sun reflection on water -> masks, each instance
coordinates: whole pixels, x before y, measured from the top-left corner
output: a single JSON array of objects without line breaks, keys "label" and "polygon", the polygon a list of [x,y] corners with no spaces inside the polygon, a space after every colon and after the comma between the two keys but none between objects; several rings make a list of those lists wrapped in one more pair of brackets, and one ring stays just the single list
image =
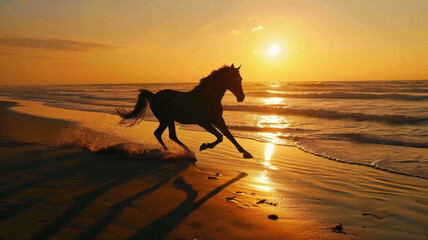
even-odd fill
[{"label": "sun reflection on water", "polygon": [[[264,132],[266,133],[257,133],[258,140],[259,139],[261,139],[266,142],[275,144],[286,145],[288,141],[285,138],[290,135],[288,134],[272,133],[268,133]],[[280,137],[282,138],[279,138]]]},{"label": "sun reflection on water", "polygon": [[270,97],[268,98],[259,98],[259,101],[263,103],[265,105],[283,105],[284,103],[284,98],[278,97]]},{"label": "sun reflection on water", "polygon": [[278,88],[282,85],[281,84],[280,82],[270,82],[269,85],[269,87],[274,88]]},{"label": "sun reflection on water", "polygon": [[257,126],[263,128],[263,127],[278,128],[284,129],[289,127],[291,123],[283,116],[273,115],[263,115],[261,116],[257,116],[260,118],[257,123]]}]

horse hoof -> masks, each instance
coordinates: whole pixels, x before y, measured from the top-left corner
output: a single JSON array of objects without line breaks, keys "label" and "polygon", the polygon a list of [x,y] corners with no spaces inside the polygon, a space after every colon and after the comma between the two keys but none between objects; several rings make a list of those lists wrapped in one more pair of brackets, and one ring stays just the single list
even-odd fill
[{"label": "horse hoof", "polygon": [[252,158],[254,157],[248,152],[244,152],[243,157],[247,159]]},{"label": "horse hoof", "polygon": [[195,157],[195,153],[189,149],[187,149],[186,151],[185,149],[185,154],[188,156]]},{"label": "horse hoof", "polygon": [[206,143],[204,143],[201,145],[199,150],[202,151],[208,148]]},{"label": "horse hoof", "polygon": [[161,147],[161,151],[167,152],[170,150],[165,146],[163,147]]}]

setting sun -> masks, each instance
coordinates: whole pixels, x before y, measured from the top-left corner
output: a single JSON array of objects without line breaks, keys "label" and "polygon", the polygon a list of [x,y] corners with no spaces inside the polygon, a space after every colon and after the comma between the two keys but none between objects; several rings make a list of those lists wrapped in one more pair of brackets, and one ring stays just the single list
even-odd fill
[{"label": "setting sun", "polygon": [[328,0],[220,1],[178,0],[140,1],[0,0],[0,239],[247,239],[357,239],[428,240],[428,47],[428,0]]},{"label": "setting sun", "polygon": [[267,55],[273,57],[277,56],[280,52],[280,48],[276,45],[272,45],[267,52]]}]

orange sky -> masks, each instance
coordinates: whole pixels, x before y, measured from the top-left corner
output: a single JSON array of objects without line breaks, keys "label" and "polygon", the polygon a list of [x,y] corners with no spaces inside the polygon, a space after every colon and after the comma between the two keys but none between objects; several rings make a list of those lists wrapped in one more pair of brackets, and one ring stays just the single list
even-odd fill
[{"label": "orange sky", "polygon": [[[245,81],[356,80],[399,79],[428,79],[428,1],[424,0],[350,0],[254,1],[250,0],[234,1],[205,1],[197,0],[165,1],[57,0],[1,0],[0,5],[0,84],[49,84],[159,82],[195,82],[222,64],[242,64],[241,73]],[[269,54],[274,45],[280,51],[276,54]]]}]

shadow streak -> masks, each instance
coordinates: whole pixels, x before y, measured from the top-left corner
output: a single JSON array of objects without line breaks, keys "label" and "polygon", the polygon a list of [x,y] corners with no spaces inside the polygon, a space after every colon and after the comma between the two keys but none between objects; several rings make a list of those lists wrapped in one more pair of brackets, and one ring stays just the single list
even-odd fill
[{"label": "shadow streak", "polygon": [[154,221],[130,237],[129,240],[146,239],[148,236],[151,239],[163,239],[168,236],[171,231],[177,226],[188,216],[197,209],[204,203],[209,199],[214,196],[227,187],[237,181],[247,176],[247,173],[240,173],[238,176],[232,179],[210,192],[198,201],[194,202],[198,195],[198,194],[193,188],[193,187],[185,182],[182,177],[180,177],[174,180],[174,186],[186,192],[187,196],[186,198],[180,205],[170,212]]},{"label": "shadow streak", "polygon": [[8,208],[6,210],[2,211],[0,211],[0,222],[1,222],[10,218],[16,215],[29,209],[36,204],[42,201],[42,199],[35,199],[22,203],[15,204],[12,206],[8,206]]},{"label": "shadow streak", "polygon": [[135,200],[154,191],[170,180],[176,176],[176,175],[167,178],[163,180],[157,184],[149,188],[135,194],[130,197],[119,202],[112,206],[107,213],[92,226],[87,230],[76,238],[81,240],[88,239],[93,239],[97,237],[104,229],[104,228],[108,226],[111,221],[118,215]]},{"label": "shadow streak", "polygon": [[[84,162],[82,161],[77,163],[70,166],[65,167],[56,171],[52,171],[45,174],[41,177],[6,189],[0,192],[0,200],[14,194],[33,188],[46,182],[50,182],[56,179],[64,177],[66,175],[76,172],[81,171],[82,167],[86,167],[86,168],[95,166],[102,163],[91,161],[93,162]],[[45,162],[63,162],[70,161],[74,159],[80,155],[75,153],[64,156],[59,156],[42,160]],[[24,167],[21,171],[25,171]]]},{"label": "shadow streak", "polygon": [[[111,188],[125,184],[133,180],[139,176],[148,176],[150,181],[156,185],[140,193],[143,195],[151,192],[159,187],[169,179],[171,179],[179,173],[188,168],[190,163],[195,163],[190,159],[178,159],[170,160],[148,161],[138,161],[132,160],[127,162],[114,160],[110,161],[104,159],[108,168],[94,168],[94,175],[104,180],[104,183],[96,183],[97,187],[94,189],[75,197],[71,206],[60,214],[54,221],[30,239],[48,239],[52,237],[68,224],[99,197]],[[127,201],[125,201],[120,205],[110,210],[110,214],[102,219],[88,231],[85,234],[96,236],[106,225],[110,221],[110,217],[118,214],[120,210],[126,207]],[[164,180],[156,178],[150,178],[153,174],[161,171]],[[90,159],[84,159],[83,162],[90,162]],[[95,181],[91,179],[89,181],[92,185]],[[89,154],[94,155],[98,158],[100,154]]]}]

